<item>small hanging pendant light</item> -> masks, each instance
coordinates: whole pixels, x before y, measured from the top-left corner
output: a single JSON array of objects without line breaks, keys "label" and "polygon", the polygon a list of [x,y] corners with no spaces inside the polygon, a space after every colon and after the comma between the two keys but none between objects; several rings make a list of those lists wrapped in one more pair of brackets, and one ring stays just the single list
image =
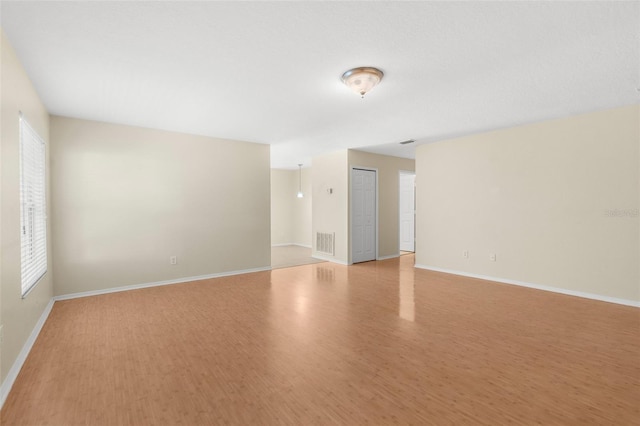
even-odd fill
[{"label": "small hanging pendant light", "polygon": [[299,198],[303,198],[303,193],[301,189],[301,170],[302,164],[298,164],[299,168],[299,190],[297,194],[298,199]]}]

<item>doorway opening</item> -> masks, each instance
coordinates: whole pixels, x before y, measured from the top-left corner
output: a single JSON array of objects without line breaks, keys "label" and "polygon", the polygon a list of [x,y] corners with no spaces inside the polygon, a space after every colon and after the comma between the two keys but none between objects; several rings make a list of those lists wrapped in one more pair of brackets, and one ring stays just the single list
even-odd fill
[{"label": "doorway opening", "polygon": [[400,254],[415,252],[415,172],[400,171],[399,176],[399,246]]},{"label": "doorway opening", "polygon": [[275,269],[321,262],[311,256],[312,252],[311,218],[312,212],[312,194],[311,171],[310,167],[305,168],[299,165],[298,169],[271,169],[270,195],[271,199],[271,268]]}]

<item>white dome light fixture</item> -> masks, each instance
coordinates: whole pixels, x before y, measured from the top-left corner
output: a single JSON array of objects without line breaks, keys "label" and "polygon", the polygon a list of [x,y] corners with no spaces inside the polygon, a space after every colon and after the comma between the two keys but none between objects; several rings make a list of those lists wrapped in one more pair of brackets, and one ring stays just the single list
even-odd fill
[{"label": "white dome light fixture", "polygon": [[364,95],[375,87],[382,80],[384,73],[379,69],[372,67],[357,67],[344,72],[341,78],[344,84],[352,90],[359,94],[364,98]]}]

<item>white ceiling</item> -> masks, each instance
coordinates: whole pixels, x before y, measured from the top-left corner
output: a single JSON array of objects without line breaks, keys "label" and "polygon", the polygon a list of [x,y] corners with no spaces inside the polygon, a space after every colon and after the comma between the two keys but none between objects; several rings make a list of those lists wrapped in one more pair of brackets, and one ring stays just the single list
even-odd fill
[{"label": "white ceiling", "polygon": [[[308,165],[313,156],[338,149],[366,147],[368,151],[412,158],[417,144],[513,125],[636,103],[639,99],[640,75],[640,2],[177,2],[15,2],[2,0],[0,14],[2,26],[48,110],[52,114],[270,144],[273,168],[295,168],[299,162]],[[341,84],[340,74],[355,66],[375,66],[386,72],[382,83],[363,99]],[[401,146],[397,142],[416,138],[416,144]]]}]

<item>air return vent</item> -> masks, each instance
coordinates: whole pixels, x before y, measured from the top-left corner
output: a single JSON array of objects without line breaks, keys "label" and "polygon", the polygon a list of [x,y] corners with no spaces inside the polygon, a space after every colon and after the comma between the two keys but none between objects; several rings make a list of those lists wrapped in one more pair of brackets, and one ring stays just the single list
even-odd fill
[{"label": "air return vent", "polygon": [[334,239],[335,233],[331,233],[317,232],[316,235],[316,252],[334,256]]}]

